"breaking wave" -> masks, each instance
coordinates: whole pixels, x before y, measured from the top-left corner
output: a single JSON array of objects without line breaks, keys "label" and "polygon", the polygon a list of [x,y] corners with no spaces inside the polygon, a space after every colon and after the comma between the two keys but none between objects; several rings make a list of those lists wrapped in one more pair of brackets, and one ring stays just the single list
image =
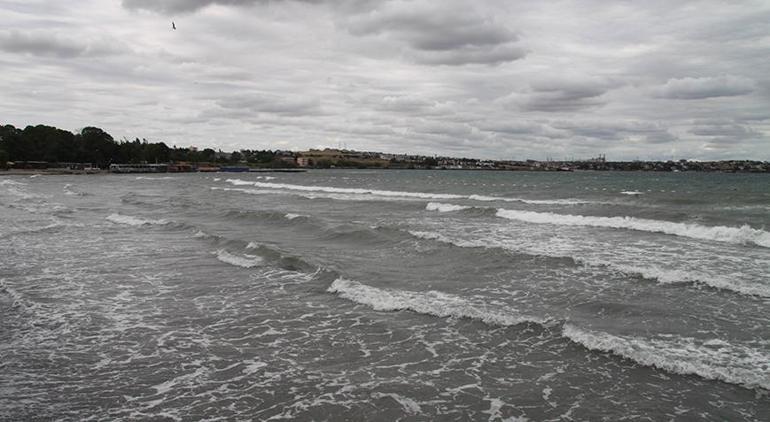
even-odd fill
[{"label": "breaking wave", "polygon": [[244,268],[253,268],[259,265],[263,262],[262,258],[258,256],[245,254],[241,256],[232,254],[224,249],[216,251],[216,256],[219,261],[232,265]]},{"label": "breaking wave", "polygon": [[472,303],[458,296],[436,291],[418,292],[376,288],[342,278],[337,278],[326,291],[335,293],[341,297],[357,303],[369,306],[378,311],[388,311],[409,310],[419,313],[442,317],[468,318],[495,325],[510,326],[525,323],[536,323],[542,325],[549,324],[547,319],[508,313],[487,309],[484,305]]},{"label": "breaking wave", "polygon": [[610,217],[588,216],[502,209],[498,209],[496,215],[503,218],[538,224],[549,224],[573,226],[603,227],[661,233],[696,239],[739,244],[751,244],[770,248],[770,232],[753,228],[747,225],[739,227],[715,226],[706,226],[690,223],[681,223],[630,217]]},{"label": "breaking wave", "polygon": [[689,270],[669,269],[653,266],[630,265],[616,262],[610,262],[605,259],[581,257],[564,251],[550,251],[546,249],[529,250],[528,248],[517,248],[505,243],[490,239],[468,240],[452,238],[437,232],[411,230],[407,232],[417,238],[439,242],[465,248],[499,248],[516,252],[521,252],[556,258],[568,258],[581,265],[586,265],[594,267],[604,267],[630,275],[636,275],[648,280],[654,280],[661,284],[668,284],[689,283],[703,285],[714,288],[727,290],[741,294],[764,297],[770,297],[770,285],[753,283],[733,277],[710,274]]},{"label": "breaking wave", "polygon": [[[657,368],[672,373],[683,375],[697,375],[706,379],[722,381],[751,389],[758,388],[770,390],[770,354],[744,346],[737,346],[718,339],[704,340],[663,334],[650,339],[628,336],[620,336],[607,333],[582,329],[568,323],[563,323],[558,331],[562,337],[591,351],[611,353],[644,366]],[[527,323],[537,324],[545,328],[552,328],[559,325],[551,320],[489,309],[483,305],[473,303],[454,295],[435,291],[419,292],[376,288],[339,277],[326,290],[348,300],[368,306],[377,311],[396,311],[407,310],[422,314],[445,318],[449,317],[473,319],[495,326],[511,326]]]},{"label": "breaking wave", "polygon": [[430,211],[447,212],[452,212],[464,210],[470,208],[470,207],[451,204],[438,203],[434,202],[431,202],[426,205],[426,210]]},{"label": "breaking wave", "polygon": [[105,218],[107,220],[114,223],[132,226],[155,225],[164,225],[169,224],[169,221],[162,219],[156,220],[146,219],[142,219],[142,218],[114,213]]},{"label": "breaking wave", "polygon": [[311,186],[277,183],[248,181],[239,179],[227,179],[226,182],[236,186],[252,186],[261,188],[276,189],[305,192],[319,192],[329,194],[344,194],[362,196],[371,196],[387,198],[401,198],[435,200],[462,200],[462,199],[486,202],[500,201],[505,202],[519,202],[531,204],[548,205],[572,205],[589,203],[586,201],[571,199],[537,200],[533,199],[513,198],[479,195],[467,195],[439,193],[382,190],[358,188],[343,188],[323,186]]},{"label": "breaking wave", "polygon": [[594,351],[607,352],[632,360],[642,365],[661,369],[668,372],[685,375],[692,374],[708,379],[717,380],[750,388],[762,388],[770,391],[770,355],[754,349],[733,345],[721,340],[702,341],[692,338],[669,336],[662,338],[645,339],[634,337],[625,337],[582,329],[566,323],[563,328],[563,335],[572,341]]}]

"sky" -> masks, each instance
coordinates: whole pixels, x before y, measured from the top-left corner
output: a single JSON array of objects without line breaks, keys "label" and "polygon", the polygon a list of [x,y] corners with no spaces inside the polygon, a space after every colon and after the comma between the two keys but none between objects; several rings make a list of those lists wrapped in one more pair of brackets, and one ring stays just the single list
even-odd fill
[{"label": "sky", "polygon": [[608,160],[729,159],[770,160],[770,1],[583,0],[579,1],[432,0],[0,0],[0,123],[18,126],[47,124],[76,132],[86,126],[98,126],[119,139],[143,138],[176,146],[210,147],[223,150],[258,149],[304,150],[309,148],[340,147],[358,150],[494,159],[583,159],[605,154]]}]

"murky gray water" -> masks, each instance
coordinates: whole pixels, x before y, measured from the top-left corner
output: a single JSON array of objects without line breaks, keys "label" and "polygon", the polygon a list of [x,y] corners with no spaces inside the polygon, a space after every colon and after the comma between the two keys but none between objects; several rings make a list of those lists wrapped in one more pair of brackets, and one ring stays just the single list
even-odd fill
[{"label": "murky gray water", "polygon": [[425,171],[322,171],[297,174],[0,177],[0,420],[539,420],[766,420],[770,406],[770,177],[759,175],[618,173],[528,173]]}]

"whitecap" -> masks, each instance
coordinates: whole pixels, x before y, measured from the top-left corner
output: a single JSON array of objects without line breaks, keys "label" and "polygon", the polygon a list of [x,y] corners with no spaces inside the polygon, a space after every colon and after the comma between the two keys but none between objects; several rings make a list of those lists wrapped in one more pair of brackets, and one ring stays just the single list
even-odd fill
[{"label": "whitecap", "polygon": [[471,208],[472,207],[450,204],[431,202],[426,205],[426,210],[430,211],[447,212],[452,212],[459,211]]},{"label": "whitecap", "polygon": [[495,310],[481,304],[473,303],[461,297],[437,291],[428,291],[422,292],[375,288],[358,282],[341,278],[337,278],[326,291],[336,294],[345,299],[368,306],[379,311],[387,311],[410,310],[418,313],[440,317],[468,318],[495,325],[508,326],[531,322],[545,325],[549,321],[546,319]]},{"label": "whitecap", "polygon": [[645,366],[655,367],[676,374],[694,374],[707,379],[718,380],[751,388],[761,388],[770,390],[770,354],[743,346],[729,344],[723,341],[708,340],[704,341],[686,337],[669,336],[664,338],[643,339],[638,337],[613,335],[608,333],[582,329],[566,323],[563,328],[563,336],[593,351],[607,352],[632,360]]},{"label": "whitecap", "polygon": [[228,264],[245,268],[252,268],[257,266],[262,263],[262,258],[258,257],[259,256],[245,254],[241,256],[232,254],[225,250],[218,250],[216,254],[217,259],[223,262]]},{"label": "whitecap", "polygon": [[624,216],[608,217],[575,215],[503,209],[498,209],[497,216],[508,219],[540,224],[550,224],[572,226],[579,226],[600,227],[622,229],[661,233],[696,239],[739,244],[752,244],[764,247],[770,247],[770,233],[744,225],[740,227],[714,226],[707,226],[691,223],[681,223]]},{"label": "whitecap", "polygon": [[552,248],[543,243],[539,243],[534,247],[517,242],[512,243],[490,238],[470,240],[455,238],[433,231],[416,231],[412,230],[407,232],[420,239],[430,240],[465,248],[500,248],[517,252],[522,252],[558,258],[569,258],[580,264],[595,267],[606,267],[625,274],[636,275],[649,280],[654,280],[661,284],[693,283],[731,291],[742,294],[764,297],[770,297],[770,285],[738,278],[734,274],[726,275],[715,274],[689,268],[680,269],[668,268],[643,262],[636,264],[612,261],[599,256],[593,257],[578,253],[572,248]]},{"label": "whitecap", "polygon": [[157,220],[145,219],[133,216],[123,215],[114,213],[105,218],[109,221],[118,224],[128,225],[132,226],[153,225],[164,225],[170,223],[166,220],[161,219]]}]

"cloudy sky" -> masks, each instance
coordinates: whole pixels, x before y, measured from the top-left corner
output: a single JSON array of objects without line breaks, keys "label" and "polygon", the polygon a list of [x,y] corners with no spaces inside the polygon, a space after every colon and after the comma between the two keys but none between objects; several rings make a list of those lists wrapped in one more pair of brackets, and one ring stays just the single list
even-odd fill
[{"label": "cloudy sky", "polygon": [[0,123],[16,125],[47,124],[75,131],[85,126],[100,126],[118,139],[139,137],[172,145],[240,149],[300,149],[340,145],[351,149],[504,159],[587,158],[604,152],[608,159],[770,159],[770,3],[766,0],[740,2],[651,0],[647,1],[363,0],[0,0]]}]

